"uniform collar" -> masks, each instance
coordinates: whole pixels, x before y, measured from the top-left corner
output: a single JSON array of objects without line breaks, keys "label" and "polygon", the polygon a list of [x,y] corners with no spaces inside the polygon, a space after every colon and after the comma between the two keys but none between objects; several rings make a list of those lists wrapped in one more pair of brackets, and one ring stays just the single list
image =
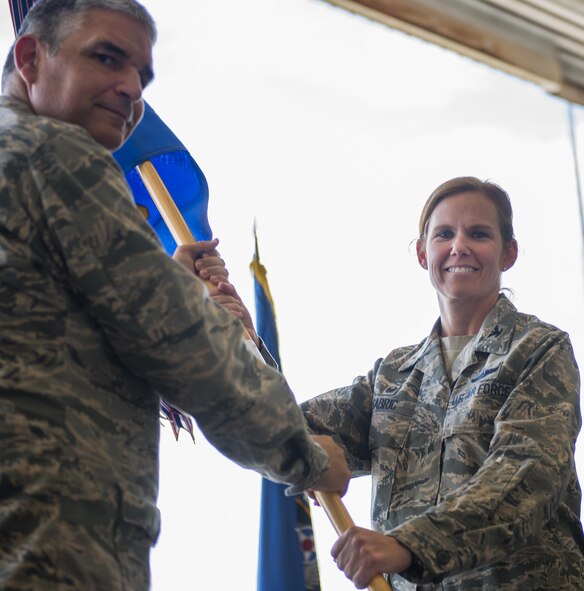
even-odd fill
[{"label": "uniform collar", "polygon": [[[485,318],[479,331],[471,343],[467,350],[471,358],[467,359],[466,365],[474,359],[477,352],[502,355],[508,352],[514,332],[517,310],[504,294],[500,294],[496,303]],[[424,373],[433,373],[442,367],[442,359],[439,334],[440,326],[440,318],[434,325],[428,337],[412,351],[410,355],[400,367],[398,371],[405,371],[411,369],[414,365]]]},{"label": "uniform collar", "polygon": [[491,310],[485,319],[475,339],[474,350],[486,353],[492,353],[502,355],[506,354],[509,350],[515,327],[517,314],[517,310],[504,294],[500,294],[496,304]]},{"label": "uniform collar", "polygon": [[0,95],[0,107],[10,109],[16,111],[21,114],[31,114],[32,112],[31,108],[24,102],[20,100],[7,95]]}]

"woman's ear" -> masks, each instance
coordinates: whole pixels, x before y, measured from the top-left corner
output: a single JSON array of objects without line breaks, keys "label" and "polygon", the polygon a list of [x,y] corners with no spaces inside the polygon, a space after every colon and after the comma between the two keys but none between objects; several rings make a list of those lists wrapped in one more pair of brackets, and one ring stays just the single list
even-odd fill
[{"label": "woman's ear", "polygon": [[425,248],[423,243],[421,239],[416,240],[416,250],[418,261],[421,267],[428,270],[428,267]]},{"label": "woman's ear", "polygon": [[518,246],[517,241],[513,238],[504,248],[501,265],[501,270],[506,271],[510,269],[515,263],[517,259],[518,255]]}]

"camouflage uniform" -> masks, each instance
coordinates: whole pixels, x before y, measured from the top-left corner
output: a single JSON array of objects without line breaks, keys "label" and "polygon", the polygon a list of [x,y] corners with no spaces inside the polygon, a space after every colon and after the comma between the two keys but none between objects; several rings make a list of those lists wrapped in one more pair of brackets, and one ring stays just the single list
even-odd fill
[{"label": "camouflage uniform", "polygon": [[33,115],[23,103],[1,96],[0,109],[0,589],[58,591],[146,591],[149,586],[148,554],[158,535],[159,515],[155,505],[158,487],[159,395],[194,416],[209,441],[228,457],[275,480],[291,483],[293,493],[313,483],[330,464],[327,455],[308,436],[304,421],[282,376],[246,352],[240,324],[207,297],[205,285],[167,256],[133,204],[122,174],[109,153],[95,143],[82,128]]},{"label": "camouflage uniform", "polygon": [[572,591],[584,589],[584,539],[579,518],[581,495],[574,464],[575,441],[580,428],[579,375],[567,333],[520,312],[502,295],[477,334],[452,365],[452,383],[445,375],[437,323],[428,338],[418,345],[397,349],[378,362],[367,376],[357,378],[351,386],[334,390],[301,405],[312,431],[334,435],[344,447],[353,473],[372,473],[372,522],[374,530],[394,536],[415,553],[414,565],[401,576],[391,576],[394,590],[537,590]]}]

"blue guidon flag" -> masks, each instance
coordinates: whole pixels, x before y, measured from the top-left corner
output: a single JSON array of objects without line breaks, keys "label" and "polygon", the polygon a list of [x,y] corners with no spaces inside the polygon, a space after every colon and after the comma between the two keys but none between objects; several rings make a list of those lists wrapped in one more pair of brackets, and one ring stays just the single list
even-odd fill
[{"label": "blue guidon flag", "polygon": [[[146,104],[144,118],[124,146],[114,153],[114,157],[124,172],[133,194],[136,204],[159,237],[167,253],[172,254],[177,246],[134,168],[147,159],[153,164],[194,236],[198,240],[211,239],[212,233],[207,219],[208,187],[204,174],[184,146],[158,116],[150,106]],[[193,423],[190,416],[161,399],[160,408],[161,418],[168,419],[176,439],[182,427],[193,437]],[[26,15],[35,0],[8,0],[15,33],[19,30]]]},{"label": "blue guidon flag", "polygon": [[[257,591],[321,591],[319,573],[308,497],[304,494],[287,497],[284,492],[287,486],[262,479],[260,530]],[[273,302],[267,281],[266,269],[260,262],[256,235],[255,240],[255,255],[250,266],[254,279],[257,332],[280,367],[278,337]]]},{"label": "blue guidon flag", "polygon": [[[123,146],[114,153],[114,157],[122,169],[130,186],[137,206],[157,234],[168,254],[172,255],[177,245],[151,198],[136,170],[137,165],[147,161],[152,163],[196,240],[208,240],[212,238],[212,233],[207,217],[207,210],[209,191],[205,176],[189,152],[149,105],[145,102],[145,110],[143,119]],[[185,429],[194,440],[192,419],[177,408],[161,400],[160,408],[161,416],[169,421],[176,440],[181,428]]]},{"label": "blue guidon flag", "polygon": [[152,163],[165,185],[196,240],[208,240],[212,238],[212,234],[207,217],[207,210],[209,191],[205,176],[195,161],[181,142],[146,102],[143,119],[130,137],[122,147],[114,153],[114,157],[124,172],[131,189],[136,203],[159,237],[168,254],[172,255],[177,245],[146,189],[135,168],[139,164],[148,161]]}]

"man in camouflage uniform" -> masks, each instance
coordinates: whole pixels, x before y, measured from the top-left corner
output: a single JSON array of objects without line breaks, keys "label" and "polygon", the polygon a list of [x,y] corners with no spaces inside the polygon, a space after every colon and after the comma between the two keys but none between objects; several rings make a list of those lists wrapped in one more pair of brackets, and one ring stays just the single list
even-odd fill
[{"label": "man in camouflage uniform", "polygon": [[352,385],[327,393],[301,404],[312,432],[333,435],[345,449],[353,475],[372,473],[372,525],[376,531],[396,539],[413,553],[414,559],[407,571],[391,577],[394,590],[519,591],[537,590],[572,591],[584,589],[584,538],[579,517],[581,496],[574,465],[574,446],[580,427],[579,376],[568,335],[530,315],[519,313],[503,294],[453,365],[450,380],[441,353],[439,320],[425,342],[395,350],[376,363],[369,375],[357,378]]},{"label": "man in camouflage uniform", "polygon": [[149,586],[148,552],[158,536],[159,518],[156,502],[158,483],[159,395],[194,416],[208,440],[229,458],[274,480],[290,483],[293,493],[309,487],[345,492],[348,475],[342,452],[326,438],[318,444],[310,436],[283,376],[255,359],[244,347],[242,325],[209,299],[203,283],[167,256],[134,206],[124,179],[110,153],[126,139],[142,116],[142,89],[152,78],[151,49],[156,33],[150,16],[132,0],[41,0],[31,11],[6,62],[0,106],[0,532],[0,586],[1,590],[86,591],[146,591]]}]

